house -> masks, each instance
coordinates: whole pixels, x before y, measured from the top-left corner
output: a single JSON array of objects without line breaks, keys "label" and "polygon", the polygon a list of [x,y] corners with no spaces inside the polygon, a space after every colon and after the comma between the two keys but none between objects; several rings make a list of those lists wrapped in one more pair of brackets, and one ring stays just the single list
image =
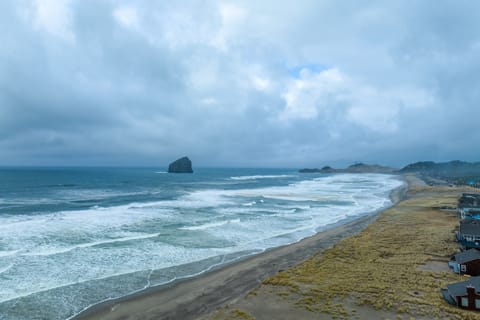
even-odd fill
[{"label": "house", "polygon": [[465,219],[460,221],[460,225],[459,229],[456,234],[456,238],[460,243],[463,250],[467,250],[471,248],[480,248],[480,220],[472,219]]},{"label": "house", "polygon": [[462,219],[480,219],[480,208],[460,208],[458,211],[459,218]]},{"label": "house", "polygon": [[480,208],[480,194],[474,193],[463,193],[461,197],[458,202],[458,207],[461,208]]},{"label": "house", "polygon": [[467,274],[473,276],[480,276],[480,252],[476,249],[469,249],[469,250],[458,253],[452,256],[449,262],[449,266],[453,269],[454,272],[461,274]]},{"label": "house", "polygon": [[480,294],[478,291],[480,288],[480,277],[471,277],[469,280],[462,282],[455,283],[447,285],[447,287],[440,290],[445,300],[449,303],[457,306],[464,309],[475,310],[480,310]]}]

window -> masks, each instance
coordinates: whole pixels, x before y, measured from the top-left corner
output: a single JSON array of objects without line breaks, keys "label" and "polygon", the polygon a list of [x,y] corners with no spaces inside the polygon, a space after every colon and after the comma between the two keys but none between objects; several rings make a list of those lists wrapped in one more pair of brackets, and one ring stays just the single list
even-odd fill
[{"label": "window", "polygon": [[480,309],[480,299],[475,299],[475,307],[476,309]]},{"label": "window", "polygon": [[468,307],[469,306],[468,302],[468,298],[466,297],[462,297],[461,300],[461,306],[466,307]]}]

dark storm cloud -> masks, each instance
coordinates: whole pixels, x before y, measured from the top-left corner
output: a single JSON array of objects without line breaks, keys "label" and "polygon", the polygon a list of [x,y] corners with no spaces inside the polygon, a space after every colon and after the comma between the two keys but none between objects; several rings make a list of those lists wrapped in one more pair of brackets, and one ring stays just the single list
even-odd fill
[{"label": "dark storm cloud", "polygon": [[372,161],[395,165],[421,159],[443,160],[454,159],[479,160],[475,146],[480,136],[476,129],[480,113],[480,81],[477,76],[480,70],[479,5],[473,2],[444,1],[436,2],[400,1],[362,3],[357,1],[304,1],[288,4],[266,1],[189,1],[176,4],[145,1],[3,1],[0,5],[0,145],[3,165],[159,165],[187,153],[200,165],[269,166],[300,166]]}]

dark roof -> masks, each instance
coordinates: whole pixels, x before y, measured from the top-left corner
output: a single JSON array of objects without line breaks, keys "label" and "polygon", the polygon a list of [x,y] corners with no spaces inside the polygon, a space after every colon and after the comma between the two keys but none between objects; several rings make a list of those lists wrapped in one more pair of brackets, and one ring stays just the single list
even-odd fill
[{"label": "dark roof", "polygon": [[480,220],[474,219],[468,219],[460,221],[460,225],[459,232],[462,234],[475,235],[479,235],[480,237]]},{"label": "dark roof", "polygon": [[479,251],[475,249],[469,249],[469,250],[458,253],[454,255],[455,257],[455,261],[460,264],[467,262],[469,262],[475,260],[480,259],[480,251]]},{"label": "dark roof", "polygon": [[469,280],[462,282],[455,283],[447,285],[448,290],[452,296],[463,296],[467,295],[467,292],[466,287],[470,285],[474,287],[475,287],[476,291],[478,292],[480,288],[480,276],[476,277],[471,277]]},{"label": "dark roof", "polygon": [[480,194],[468,193],[463,193],[459,200],[458,201],[458,205],[460,208],[469,207],[474,207],[478,208],[480,205]]},{"label": "dark roof", "polygon": [[441,291],[442,295],[444,298],[448,303],[453,305],[457,305],[456,301],[449,293],[447,289],[442,288]]}]

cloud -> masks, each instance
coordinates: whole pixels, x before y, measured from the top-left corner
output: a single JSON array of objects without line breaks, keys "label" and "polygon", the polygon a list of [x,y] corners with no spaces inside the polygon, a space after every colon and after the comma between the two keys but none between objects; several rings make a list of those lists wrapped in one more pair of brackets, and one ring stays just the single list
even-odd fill
[{"label": "cloud", "polygon": [[139,27],[139,20],[136,9],[134,7],[128,6],[123,6],[116,8],[113,13],[114,18],[122,25],[126,27],[126,28],[130,28],[135,29]]},{"label": "cloud", "polygon": [[330,69],[317,73],[313,73],[307,68],[300,70],[300,78],[291,80],[284,95],[285,103],[285,108],[280,115],[280,119],[286,121],[294,119],[316,119],[321,113],[326,114],[328,109],[338,107],[344,99],[344,93],[348,85],[346,80],[342,74],[336,69]]},{"label": "cloud", "polygon": [[303,0],[297,3],[238,1],[127,2],[122,0],[104,1],[77,0],[63,1],[1,1],[0,6],[0,146],[2,153],[0,164],[60,165],[150,165],[163,164],[186,153],[199,165],[272,166],[312,166],[344,164],[354,161],[374,161],[398,166],[419,159],[445,160],[459,158],[478,161],[478,152],[473,147],[480,137],[477,121],[480,115],[479,103],[480,39],[477,34],[479,5],[471,2],[443,2],[432,8],[429,4],[399,1],[365,3]]},{"label": "cloud", "polygon": [[433,106],[434,98],[430,93],[416,88],[378,88],[367,83],[361,83],[350,78],[337,69],[329,69],[316,72],[304,67],[296,78],[291,80],[283,96],[285,100],[285,107],[280,116],[280,120],[289,122],[299,119],[320,121],[319,119],[327,120],[333,115],[343,115],[328,124],[337,127],[340,121],[351,122],[367,129],[381,133],[395,133],[398,129],[399,112],[403,111],[414,112],[418,108],[427,108]]},{"label": "cloud", "polygon": [[71,21],[70,0],[62,0],[58,1],[54,0],[36,0],[32,2],[33,8],[32,17],[34,29],[38,30],[42,30],[65,40],[74,41],[74,36],[71,30],[70,21]]}]

